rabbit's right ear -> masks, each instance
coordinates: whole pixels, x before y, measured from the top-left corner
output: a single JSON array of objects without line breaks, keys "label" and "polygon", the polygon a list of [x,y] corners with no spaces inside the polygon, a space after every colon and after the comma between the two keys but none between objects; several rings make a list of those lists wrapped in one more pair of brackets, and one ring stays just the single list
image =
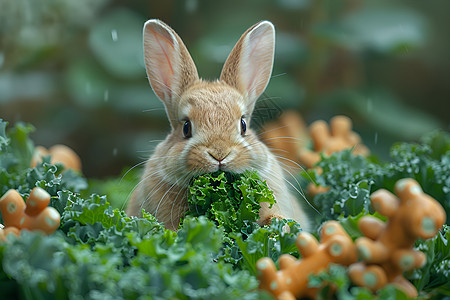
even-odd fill
[{"label": "rabbit's right ear", "polygon": [[247,113],[251,116],[257,98],[263,93],[269,81],[271,75],[274,57],[275,33],[275,29],[271,22],[267,21],[262,21],[247,30],[241,37],[229,55],[223,67],[220,79],[238,90],[245,96],[247,103]]},{"label": "rabbit's right ear", "polygon": [[181,95],[190,84],[199,79],[196,67],[189,53],[181,39],[176,32],[163,22],[155,19],[151,19],[146,22],[143,30],[144,54],[146,70],[151,86],[155,93],[164,103],[171,122],[176,118],[174,108],[174,106]]}]

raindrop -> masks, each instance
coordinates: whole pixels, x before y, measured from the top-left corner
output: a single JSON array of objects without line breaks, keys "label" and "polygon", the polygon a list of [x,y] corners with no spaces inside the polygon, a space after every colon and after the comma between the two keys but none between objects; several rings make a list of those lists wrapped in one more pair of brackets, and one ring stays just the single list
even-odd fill
[{"label": "raindrop", "polygon": [[374,138],[374,144],[376,145],[378,142],[378,132],[376,132]]},{"label": "raindrop", "polygon": [[85,85],[85,90],[87,95],[90,95],[91,93],[91,84],[90,82],[86,82]]},{"label": "raindrop", "polygon": [[373,108],[373,106],[372,99],[368,98],[367,101],[367,112],[370,113],[372,112]]},{"label": "raindrop", "polygon": [[106,103],[109,99],[109,90],[105,90],[104,93],[103,97],[104,95],[104,100]]},{"label": "raindrop", "polygon": [[185,3],[187,12],[192,13],[196,11],[198,7],[198,0],[187,0]]},{"label": "raindrop", "polygon": [[353,199],[356,199],[357,198],[359,193],[358,194],[358,190],[356,186],[352,186],[349,191],[349,197]]},{"label": "raindrop", "polygon": [[4,55],[1,51],[0,53],[0,68],[3,66],[4,62]]},{"label": "raindrop", "polygon": [[116,29],[112,29],[114,30],[111,30],[111,36],[113,41],[116,42],[117,42],[118,38],[118,34]]},{"label": "raindrop", "polygon": [[113,151],[113,156],[117,156],[118,154],[118,148],[114,148]]}]

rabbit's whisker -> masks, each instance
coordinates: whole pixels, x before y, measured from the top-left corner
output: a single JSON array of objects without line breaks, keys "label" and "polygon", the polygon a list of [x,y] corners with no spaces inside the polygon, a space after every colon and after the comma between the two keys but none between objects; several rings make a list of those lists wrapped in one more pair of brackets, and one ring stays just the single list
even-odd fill
[{"label": "rabbit's whisker", "polygon": [[[281,162],[279,163],[283,165],[283,170],[290,175],[292,179],[296,182],[297,186],[300,188],[301,192],[288,180],[285,177],[285,181],[289,184],[295,189],[314,211],[316,211],[320,216],[321,214],[310,202],[306,197],[304,192],[300,184],[297,179],[288,169],[289,166]],[[312,179],[306,171],[305,169],[295,162],[289,159],[279,156],[276,155],[277,158],[286,160],[297,165],[297,166],[308,174],[308,177],[313,181]]]},{"label": "rabbit's whisker", "polygon": [[[171,211],[170,212],[171,218],[170,218],[172,227],[175,228],[173,211],[174,211],[175,204],[180,204],[178,200],[178,197],[183,190],[183,194],[184,194],[182,198],[186,199],[183,204],[184,204],[183,209],[179,210],[179,216],[176,217],[178,218],[182,217],[182,214],[187,211],[188,205],[187,201],[187,197],[188,189],[187,188],[185,189],[179,189],[178,193],[177,193],[175,198],[173,202],[172,203]],[[192,173],[193,172],[188,172],[185,177],[185,181],[183,185],[189,183]]]},{"label": "rabbit's whisker", "polygon": [[267,145],[272,153],[274,154],[278,152],[289,154],[291,153],[288,150],[280,149],[269,147],[269,145]]},{"label": "rabbit's whisker", "polygon": [[130,172],[137,167],[142,165],[146,163],[148,161],[146,160],[145,160],[141,162],[136,164],[132,167],[126,171],[126,172],[121,178],[119,182],[120,183],[121,183],[125,176]]},{"label": "rabbit's whisker", "polygon": [[157,108],[147,109],[142,111],[143,113],[148,112],[158,111],[165,110],[164,107],[161,107]]},{"label": "rabbit's whisker", "polygon": [[[288,161],[293,164],[307,174],[309,179],[315,184],[317,184],[316,183],[313,178],[312,178],[304,167],[295,161],[292,160],[282,156],[276,155],[274,155],[278,158],[283,160]],[[284,162],[283,164],[285,165]]]},{"label": "rabbit's whisker", "polygon": [[274,140],[286,142],[305,142],[308,140],[304,139],[287,136],[276,136],[278,137],[266,138],[265,138],[260,139],[264,142]]},{"label": "rabbit's whisker", "polygon": [[[151,177],[156,174],[160,172],[162,172],[162,170],[158,170],[146,176],[141,178],[140,180],[129,193],[127,198],[126,203],[128,203],[131,196],[138,187]],[[125,202],[122,206],[122,209],[125,205]],[[142,210],[142,206],[141,204],[141,208]]]},{"label": "rabbit's whisker", "polygon": [[174,95],[179,98],[181,97],[180,94],[179,94],[173,89],[162,81],[157,79],[158,78],[153,78],[154,81],[162,85],[163,86]]},{"label": "rabbit's whisker", "polygon": [[182,178],[184,177],[180,177],[177,181],[170,186],[160,199],[155,211],[155,216],[159,215],[158,214],[158,211],[160,207],[160,206],[164,201],[164,199],[173,188],[176,187],[178,182],[184,179]]},{"label": "rabbit's whisker", "polygon": [[276,130],[282,129],[288,127],[288,125],[282,125],[284,126],[279,126],[268,130],[262,131],[257,133],[257,136],[260,137],[265,134]]}]

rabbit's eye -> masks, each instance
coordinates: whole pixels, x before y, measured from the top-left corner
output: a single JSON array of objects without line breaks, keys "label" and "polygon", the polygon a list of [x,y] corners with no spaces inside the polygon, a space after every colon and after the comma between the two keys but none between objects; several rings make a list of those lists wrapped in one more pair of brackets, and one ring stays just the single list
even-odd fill
[{"label": "rabbit's eye", "polygon": [[183,126],[183,133],[185,138],[190,138],[192,136],[191,129],[191,123],[188,119],[187,122],[186,120]]},{"label": "rabbit's eye", "polygon": [[241,120],[241,135],[245,135],[247,128],[247,126],[245,121],[242,117]]}]

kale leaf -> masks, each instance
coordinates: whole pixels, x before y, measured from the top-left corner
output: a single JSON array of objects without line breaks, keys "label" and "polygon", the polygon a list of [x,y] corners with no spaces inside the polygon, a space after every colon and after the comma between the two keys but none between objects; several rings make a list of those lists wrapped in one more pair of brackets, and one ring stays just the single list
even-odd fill
[{"label": "kale leaf", "polygon": [[247,172],[241,175],[222,172],[217,172],[212,174],[204,174],[194,179],[189,191],[188,199],[189,209],[186,215],[198,216],[205,215],[208,219],[212,220],[220,227],[224,229],[226,233],[239,232],[243,229],[249,230],[253,229],[252,223],[256,222],[259,217],[260,202],[266,202],[272,205],[275,203],[273,193],[268,187],[266,183],[260,180],[256,172]]},{"label": "kale leaf", "polygon": [[[30,168],[30,161],[35,147],[29,136],[34,127],[20,123],[8,130],[7,123],[0,119],[0,193],[15,188],[25,198],[35,186],[42,187],[52,195],[50,205],[56,208],[62,216],[60,228],[50,236],[24,231],[19,239],[9,235],[7,243],[0,243],[0,288],[4,297],[30,299],[143,299],[271,299],[266,293],[258,290],[255,266],[257,259],[268,256],[276,262],[281,254],[288,253],[300,257],[295,242],[301,227],[292,220],[272,220],[270,225],[260,226],[256,223],[261,202],[275,203],[274,195],[256,173],[248,172],[240,175],[224,173],[206,174],[195,179],[189,190],[189,210],[177,232],[167,230],[151,215],[144,212],[142,218],[128,217],[123,210],[112,207],[107,197],[86,192],[78,194],[87,187],[86,181],[80,174],[50,163],[49,156],[35,167]],[[337,218],[354,240],[361,235],[356,222],[363,216],[370,214],[382,219],[384,218],[371,210],[369,195],[380,187],[392,190],[396,181],[404,177],[414,177],[425,191],[441,203],[449,216],[450,198],[450,139],[447,133],[437,132],[424,137],[423,143],[398,143],[391,148],[391,162],[379,162],[374,158],[354,157],[348,150],[326,157],[318,164],[324,172],[310,171],[308,175],[318,184],[330,187],[327,192],[316,196],[312,202],[321,213],[319,222]],[[406,274],[420,292],[420,297],[435,298],[450,294],[450,260],[449,227],[445,226],[437,236],[430,240],[417,242],[415,246],[427,255],[427,263],[423,268]],[[405,295],[390,285],[373,295],[367,289],[352,286],[345,267],[332,265],[326,272],[311,276],[310,286],[320,287],[318,297],[328,297],[330,289],[336,289],[336,296],[341,299],[405,299]],[[100,191],[117,186],[108,182],[108,186],[99,186]]]},{"label": "kale leaf", "polygon": [[314,196],[313,202],[317,210],[321,212],[318,223],[331,219],[337,219],[341,216],[345,217],[362,213],[373,213],[370,203],[370,194],[379,189],[384,188],[393,192],[395,183],[401,178],[412,178],[418,181],[424,191],[438,201],[444,208],[447,214],[450,215],[450,135],[444,132],[437,131],[425,136],[422,143],[398,143],[393,146],[390,153],[391,161],[379,164],[375,159],[352,155],[350,150],[345,150],[322,158],[318,165],[321,169],[320,175],[316,168],[302,175],[307,178],[311,178],[316,184],[330,188],[327,192]]}]

